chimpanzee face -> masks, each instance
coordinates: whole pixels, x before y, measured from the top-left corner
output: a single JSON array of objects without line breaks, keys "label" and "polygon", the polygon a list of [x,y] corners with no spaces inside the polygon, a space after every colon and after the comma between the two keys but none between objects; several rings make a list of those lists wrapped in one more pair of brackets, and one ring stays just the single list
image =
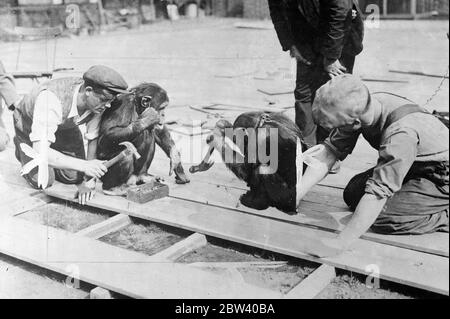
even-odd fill
[{"label": "chimpanzee face", "polygon": [[143,112],[148,108],[152,108],[156,110],[159,114],[160,118],[160,125],[164,125],[165,119],[165,110],[169,103],[169,99],[166,91],[159,86],[155,84],[151,83],[144,83],[133,89],[135,93],[135,101],[136,111],[139,115]]}]

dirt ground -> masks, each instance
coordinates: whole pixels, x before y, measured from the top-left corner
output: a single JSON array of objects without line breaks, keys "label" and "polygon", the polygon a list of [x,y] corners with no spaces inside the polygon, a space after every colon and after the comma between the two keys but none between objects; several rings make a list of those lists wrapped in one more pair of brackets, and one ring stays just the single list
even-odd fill
[{"label": "dirt ground", "polygon": [[102,241],[121,248],[128,249],[149,255],[153,255],[171,246],[189,236],[189,232],[162,225],[158,225],[153,223],[138,221],[136,219],[136,223],[129,226],[119,231],[110,234],[100,239]]},{"label": "dirt ground", "polygon": [[65,230],[70,232],[75,233],[83,229],[101,222],[113,216],[114,214],[104,211],[87,208],[61,201],[57,201],[40,208],[31,210],[17,217],[33,222]]},{"label": "dirt ground", "polygon": [[[205,119],[204,114],[194,112],[180,113],[183,106],[223,103],[265,106],[272,104],[293,105],[293,95],[267,96],[256,90],[267,85],[267,81],[261,79],[271,77],[281,87],[294,87],[295,71],[291,59],[281,50],[274,30],[237,29],[232,25],[239,20],[210,18],[196,21],[163,22],[136,30],[84,37],[58,39],[56,57],[51,55],[52,42],[25,42],[21,49],[19,70],[47,70],[52,66],[74,68],[72,72],[58,73],[56,77],[81,75],[92,64],[105,64],[113,67],[123,74],[131,86],[146,81],[160,83],[169,93],[171,104],[167,112],[167,120]],[[365,51],[358,58],[354,72],[365,77],[378,77],[407,80],[407,84],[366,83],[372,91],[388,91],[403,95],[424,105],[440,84],[440,79],[389,73],[389,69],[414,70],[428,73],[445,74],[448,64],[449,55],[447,35],[449,21],[382,21],[379,29],[366,29]],[[245,280],[261,286],[285,292],[303,279],[317,266],[254,249],[211,239],[207,246],[180,259],[184,263],[203,261],[248,261],[277,260],[288,261],[287,266],[263,271],[243,269],[238,270]],[[74,291],[64,286],[64,278],[0,255],[0,297],[45,298],[85,298],[89,287]],[[189,235],[155,224],[139,223],[101,239],[120,247],[153,254]],[[424,298],[437,296],[395,285],[382,283],[382,289],[373,290],[365,287],[365,278],[342,271],[318,298],[356,299],[361,298]],[[20,216],[22,218],[75,232],[110,217],[109,213],[84,209],[58,202]],[[18,50],[18,43],[0,43],[1,60],[8,70],[15,70]],[[447,80],[427,108],[448,111],[449,86]],[[33,84],[29,81],[17,81],[19,92],[27,92]],[[9,133],[13,136],[11,112],[4,115]],[[288,114],[293,117],[292,109]]]}]

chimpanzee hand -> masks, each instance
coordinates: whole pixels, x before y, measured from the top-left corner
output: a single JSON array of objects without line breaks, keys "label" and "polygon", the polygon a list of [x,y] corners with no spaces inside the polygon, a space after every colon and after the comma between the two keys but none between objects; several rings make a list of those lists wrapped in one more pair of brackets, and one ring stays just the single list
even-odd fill
[{"label": "chimpanzee hand", "polygon": [[155,125],[159,123],[160,121],[160,117],[157,111],[149,106],[140,116],[139,114],[139,120],[143,128],[146,129]]},{"label": "chimpanzee hand", "polygon": [[169,176],[171,176],[175,171],[176,179],[176,183],[179,184],[186,184],[190,182],[185,173],[181,162],[181,158],[180,154],[178,150],[174,148],[172,148],[170,154],[170,169]]}]

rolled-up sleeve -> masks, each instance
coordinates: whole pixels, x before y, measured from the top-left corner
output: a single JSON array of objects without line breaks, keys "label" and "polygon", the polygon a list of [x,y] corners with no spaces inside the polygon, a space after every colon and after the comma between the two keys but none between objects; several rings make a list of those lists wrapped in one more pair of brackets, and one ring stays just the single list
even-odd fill
[{"label": "rolled-up sleeve", "polygon": [[1,101],[2,97],[5,101],[8,107],[15,103],[19,100],[19,97],[16,90],[14,81],[11,75],[7,74],[4,68],[2,63],[0,61],[0,107],[1,105]]},{"label": "rolled-up sleeve", "polygon": [[323,143],[339,160],[343,161],[348,155],[352,153],[357,143],[358,139],[361,134],[361,131],[346,131],[338,129],[334,129],[329,136]]},{"label": "rolled-up sleeve", "polygon": [[405,178],[416,158],[419,139],[417,133],[411,129],[404,129],[396,132],[383,140],[379,150],[379,159],[372,177],[367,181],[365,192],[376,196],[379,198],[391,198],[395,193],[401,189]]},{"label": "rolled-up sleeve", "polygon": [[60,101],[56,95],[48,90],[43,90],[38,96],[36,100],[33,116],[33,123],[31,128],[30,139],[31,142],[35,142],[45,140],[49,141],[50,143],[54,143],[56,139],[55,133],[62,122],[62,106]]}]

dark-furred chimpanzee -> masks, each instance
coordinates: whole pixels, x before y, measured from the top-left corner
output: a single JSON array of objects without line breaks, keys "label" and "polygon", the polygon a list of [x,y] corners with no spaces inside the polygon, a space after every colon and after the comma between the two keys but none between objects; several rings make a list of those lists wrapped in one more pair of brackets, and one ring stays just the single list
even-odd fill
[{"label": "dark-furred chimpanzee", "polygon": [[182,184],[189,183],[181,163],[180,155],[170,134],[164,123],[164,112],[169,103],[169,99],[165,90],[153,83],[144,83],[132,89],[130,94],[121,95],[114,100],[110,108],[105,111],[101,123],[97,155],[99,160],[110,160],[120,153],[124,148],[118,144],[127,141],[132,142],[141,156],[139,160],[131,156],[111,167],[102,179],[104,193],[110,195],[125,195],[127,186],[149,182],[152,178],[147,172],[154,158],[156,143],[160,146],[170,159],[171,163],[170,175],[175,171],[177,183]]},{"label": "dark-furred chimpanzee", "polygon": [[[208,137],[208,143],[220,152],[227,167],[240,179],[246,182],[250,189],[247,193],[242,195],[240,200],[243,205],[258,210],[263,210],[269,207],[274,207],[288,214],[296,214],[296,196],[297,174],[296,160],[297,154],[297,140],[301,141],[302,150],[306,149],[300,130],[294,122],[281,113],[249,112],[239,116],[233,124],[225,120],[220,120],[216,125],[213,135]],[[270,134],[277,134],[273,138],[278,140],[276,149],[270,149]],[[243,144],[236,143],[240,130],[245,132]],[[267,162],[267,156],[263,162],[261,156],[266,156],[268,151],[277,157],[269,156],[271,162]],[[240,150],[245,159],[237,160],[239,151],[235,153],[236,147]],[[233,160],[227,159],[227,151],[234,153]],[[255,138],[250,138],[250,131],[254,132]],[[233,131],[233,136],[229,137],[229,130]],[[263,153],[259,152],[262,147]],[[271,167],[276,169],[271,171]]]}]

